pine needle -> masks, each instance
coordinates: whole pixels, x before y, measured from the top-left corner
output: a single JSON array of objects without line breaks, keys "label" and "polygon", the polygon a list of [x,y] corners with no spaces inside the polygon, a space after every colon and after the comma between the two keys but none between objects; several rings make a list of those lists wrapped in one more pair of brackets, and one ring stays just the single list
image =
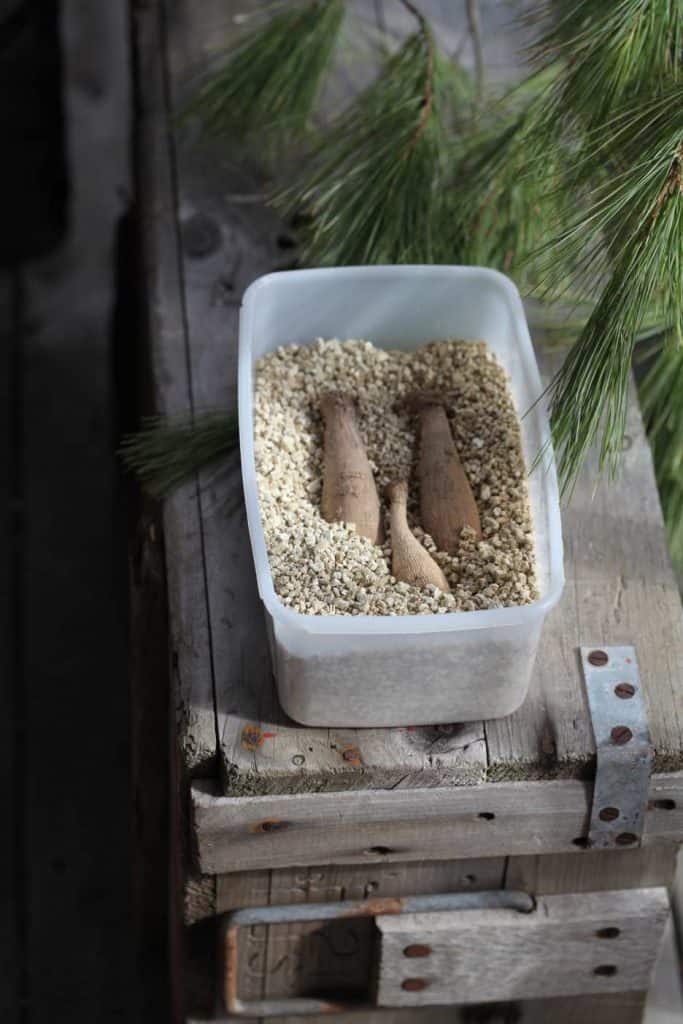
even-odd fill
[{"label": "pine needle", "polygon": [[553,438],[560,460],[560,478],[563,491],[570,490],[591,445],[599,440],[600,467],[612,473],[618,463],[625,427],[631,364],[636,335],[653,303],[657,303],[667,324],[679,335],[683,334],[683,142],[672,149],[667,133],[653,142],[648,158],[639,169],[638,183],[628,182],[629,208],[623,213],[628,231],[609,279],[590,319],[552,386],[551,419]]},{"label": "pine needle", "polygon": [[387,62],[376,81],[332,124],[311,156],[311,169],[299,187],[280,196],[280,205],[306,212],[311,226],[304,240],[303,260],[311,265],[347,265],[436,261],[440,252],[440,221],[445,163],[451,144],[447,124],[458,89],[463,95],[466,81],[438,51],[429,28],[422,18],[420,27]]},{"label": "pine needle", "polygon": [[664,344],[640,387],[640,397],[649,437],[653,450],[658,485],[668,532],[670,552],[679,569],[683,569],[683,338]]},{"label": "pine needle", "polygon": [[209,465],[226,456],[238,443],[237,421],[234,415],[213,411],[196,415],[193,420],[186,418],[170,419],[155,417],[145,419],[142,431],[124,437],[120,452],[123,462],[138,478],[149,493],[158,498],[163,498]]},{"label": "pine needle", "polygon": [[223,55],[223,63],[206,81],[187,111],[200,116],[207,131],[228,137],[244,139],[265,130],[272,148],[291,142],[293,137],[305,133],[318,97],[323,77],[329,66],[345,13],[345,0],[310,0],[306,3],[285,4],[283,10],[271,17],[265,25],[259,24]]}]

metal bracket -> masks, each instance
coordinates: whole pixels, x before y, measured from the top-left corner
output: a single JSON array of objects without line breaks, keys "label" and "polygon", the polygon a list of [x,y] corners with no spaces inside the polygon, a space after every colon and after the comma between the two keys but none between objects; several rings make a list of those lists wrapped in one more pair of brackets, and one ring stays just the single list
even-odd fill
[{"label": "metal bracket", "polygon": [[597,762],[588,839],[589,847],[602,849],[634,847],[641,845],[653,757],[646,710],[643,698],[635,649],[631,646],[596,646],[581,646],[580,653],[597,753]]},{"label": "metal bracket", "polygon": [[331,1014],[362,1008],[376,1008],[375,1004],[346,1003],[311,997],[277,998],[248,1001],[243,1000],[238,996],[239,930],[244,927],[289,923],[318,922],[343,919],[441,911],[482,910],[508,910],[529,915],[536,909],[535,897],[521,891],[505,890],[486,891],[412,896],[375,898],[359,903],[351,901],[322,904],[301,904],[244,908],[231,912],[224,919],[225,963],[225,1004],[230,1016],[264,1018],[278,1016]]}]

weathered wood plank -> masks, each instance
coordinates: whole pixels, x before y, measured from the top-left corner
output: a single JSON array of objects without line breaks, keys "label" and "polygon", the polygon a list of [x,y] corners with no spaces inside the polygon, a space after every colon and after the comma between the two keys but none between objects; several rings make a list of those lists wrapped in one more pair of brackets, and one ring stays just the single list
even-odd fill
[{"label": "weathered wood plank", "polygon": [[[583,894],[563,894],[538,897],[535,911],[527,914],[508,910],[475,910],[464,912],[421,913],[376,917],[381,939],[377,1003],[386,1006],[414,1006],[570,996],[647,990],[669,913],[668,891],[662,887]],[[416,961],[403,953],[410,946],[429,947],[430,953]]]},{"label": "weathered wood plank", "polygon": [[643,992],[627,992],[621,993],[542,1000],[531,1000],[523,1003],[519,1008],[520,1017],[508,1019],[515,1019],[523,1024],[595,1024],[642,1024],[647,994]]},{"label": "weathered wood plank", "polygon": [[[344,899],[357,900],[381,896],[497,888],[502,885],[505,861],[502,857],[482,860],[406,864],[343,866],[275,871],[252,871],[216,877],[216,913],[221,914],[240,907],[302,902],[325,902]],[[244,946],[239,983],[240,994],[245,998],[261,998],[267,991],[273,995],[273,977],[277,979],[281,989],[291,985],[292,992],[301,991],[302,980],[296,969],[307,957],[310,946],[302,946],[302,935],[291,926],[283,935],[282,930],[259,928],[245,929],[240,941]],[[463,1018],[455,1007],[437,1010],[405,1011],[371,1011],[340,1015],[340,1024],[383,1024],[460,1022]],[[218,963],[216,972],[211,973],[212,957],[205,952],[203,958],[198,955],[193,966],[198,975],[192,989],[202,997],[202,1005],[214,1005],[215,993],[222,989],[222,964]],[[335,946],[339,954],[335,959],[336,968],[351,961],[343,955],[351,950],[348,940]],[[197,933],[201,949],[209,947],[204,936]],[[292,1024],[300,1019],[285,1017],[281,1024]],[[358,955],[358,947],[352,936],[353,952]],[[215,1020],[226,1020],[220,1011]],[[313,1017],[313,1021],[322,1024],[322,1018]]]},{"label": "weathered wood plank", "polygon": [[[599,481],[596,453],[592,454],[580,476],[572,500],[563,511],[566,584],[564,597],[545,625],[529,696],[521,709],[507,718],[486,723],[490,780],[561,776],[586,777],[592,770],[594,742],[586,703],[577,649],[580,644],[601,643],[609,644],[632,643],[636,645],[655,754],[655,771],[676,771],[683,763],[683,703],[681,699],[683,648],[683,616],[678,588],[672,572],[649,446],[646,439],[635,393],[632,388],[628,424],[628,446],[621,475],[615,482]],[[546,380],[550,380],[562,357],[540,351],[539,356]]]},{"label": "weathered wood plank", "polygon": [[[676,862],[677,847],[672,843],[631,850],[584,852],[581,856],[557,855],[508,858],[505,887],[539,894],[582,893],[656,886],[670,887]],[[605,1021],[609,1024],[620,1024],[622,1019],[632,1024],[640,1024],[645,998],[641,993],[584,996],[571,1000],[540,1002],[536,1000],[521,1003],[519,1009],[523,1022],[529,1020],[538,1024],[550,1020],[570,1024],[586,1021]]]},{"label": "weathered wood plank", "polygon": [[541,894],[574,893],[659,886],[670,887],[674,876],[677,852],[676,844],[662,844],[630,850],[624,849],[609,851],[584,851],[579,857],[569,854],[558,854],[545,856],[509,857],[506,875],[506,887]]},{"label": "weathered wood plank", "polygon": [[[575,841],[586,836],[590,805],[591,785],[570,779],[543,782],[486,784],[476,787],[454,787],[439,789],[376,791],[370,801],[364,793],[304,794],[272,797],[230,798],[216,795],[212,783],[196,783],[192,789],[194,829],[200,869],[210,875],[242,870],[300,865],[384,862],[548,853],[581,853]],[[683,830],[683,773],[653,777],[650,786],[651,803],[646,816],[644,843],[680,841]]]},{"label": "weathered wood plank", "polygon": [[[435,729],[397,730],[313,730],[298,727],[284,716],[275,696],[262,612],[255,582],[242,499],[238,460],[233,456],[224,467],[203,477],[200,495],[210,639],[215,678],[223,778],[226,791],[235,795],[480,782],[485,776],[486,752],[482,724]],[[263,202],[242,204],[233,197],[257,192],[264,184],[252,166],[234,161],[216,141],[198,140],[196,124],[177,126],[174,136],[174,157],[178,172],[178,213],[183,244],[181,260],[194,407],[235,406],[236,354],[239,303],[243,290],[256,277],[282,264],[284,250],[291,261],[289,230]],[[205,3],[200,19],[187,1],[169,7],[169,56],[173,102],[177,113],[188,94],[188,84],[219,42],[229,37],[229,16],[245,4]]]},{"label": "weathered wood plank", "polygon": [[[188,360],[182,275],[178,260],[177,202],[174,157],[169,138],[169,119],[164,62],[165,33],[160,7],[156,3],[135,8],[136,57],[138,74],[137,171],[140,205],[141,246],[147,303],[147,334],[150,344],[157,411],[163,415],[186,414],[193,406]],[[203,540],[196,482],[182,487],[165,502],[163,515],[172,666],[177,712],[178,736],[184,767],[189,773],[213,771],[216,752],[216,730],[203,561]]]}]

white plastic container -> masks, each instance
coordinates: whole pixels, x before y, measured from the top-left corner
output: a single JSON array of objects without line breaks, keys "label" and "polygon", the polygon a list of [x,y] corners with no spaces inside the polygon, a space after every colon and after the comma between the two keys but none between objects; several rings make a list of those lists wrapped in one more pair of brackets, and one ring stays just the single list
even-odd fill
[{"label": "white plastic container", "polygon": [[529,489],[534,525],[540,597],[533,605],[437,615],[397,616],[305,616],[283,605],[274,590],[258,503],[253,438],[253,367],[256,359],[282,345],[312,342],[315,338],[366,339],[381,347],[409,350],[435,339],[484,339],[508,372],[516,410],[521,416],[524,454],[528,468],[550,437],[546,411],[539,399],[542,387],[520,296],[512,281],[496,271],[474,267],[426,266],[391,266],[292,271],[270,274],[256,280],[245,292],[241,311],[239,349],[239,421],[243,481],[250,536],[260,596],[265,607],[279,697],[286,713],[303,724],[321,726],[384,726],[432,724],[504,717],[516,709],[526,696],[544,618],[560,597],[564,581],[562,539],[556,470],[550,449],[544,466],[530,475]]}]

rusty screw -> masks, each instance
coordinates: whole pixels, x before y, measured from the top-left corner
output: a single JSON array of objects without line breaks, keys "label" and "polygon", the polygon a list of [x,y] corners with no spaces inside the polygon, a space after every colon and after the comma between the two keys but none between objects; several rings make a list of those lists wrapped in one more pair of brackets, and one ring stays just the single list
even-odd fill
[{"label": "rusty screw", "polygon": [[608,656],[606,652],[601,650],[592,650],[587,657],[590,664],[596,667],[604,667],[608,662]]},{"label": "rusty screw", "polygon": [[288,822],[280,820],[267,820],[262,822],[261,827],[261,831],[268,833],[284,830],[288,828]]},{"label": "rusty screw", "polygon": [[614,692],[617,697],[621,699],[630,699],[635,695],[636,689],[632,684],[623,682],[616,685],[614,689]]},{"label": "rusty screw", "polygon": [[633,737],[632,731],[629,727],[622,725],[617,725],[611,731],[611,736],[612,742],[616,745],[624,745],[630,741]]},{"label": "rusty screw", "polygon": [[637,837],[635,834],[626,832],[618,834],[615,840],[617,845],[622,846],[631,845],[637,842]]},{"label": "rusty screw", "polygon": [[419,978],[407,978],[402,983],[402,989],[411,992],[418,992],[423,990],[427,987],[428,983],[425,979]]},{"label": "rusty screw", "polygon": [[612,806],[608,806],[600,809],[599,816],[600,820],[608,822],[614,820],[619,817],[620,813],[618,808]]},{"label": "rusty screw", "polygon": [[405,947],[403,951],[404,956],[410,958],[420,958],[429,956],[431,954],[432,950],[429,945],[416,944],[412,944]]}]

